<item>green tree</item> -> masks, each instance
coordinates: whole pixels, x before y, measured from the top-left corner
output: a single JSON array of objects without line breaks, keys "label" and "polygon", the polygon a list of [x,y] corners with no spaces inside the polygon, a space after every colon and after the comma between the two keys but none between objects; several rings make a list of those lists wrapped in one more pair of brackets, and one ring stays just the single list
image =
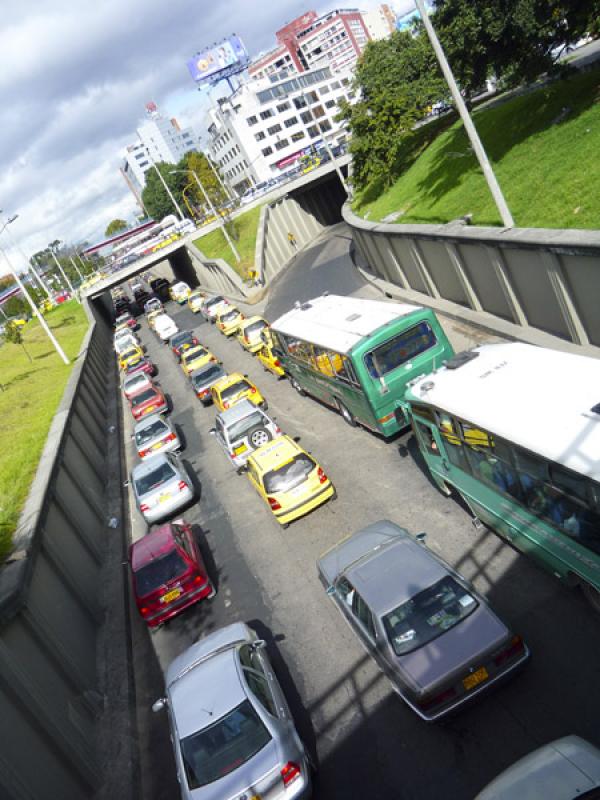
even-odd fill
[{"label": "green tree", "polygon": [[108,225],[105,231],[105,236],[109,237],[115,234],[127,229],[128,226],[126,221],[118,218],[112,220]]},{"label": "green tree", "polygon": [[17,345],[21,345],[31,363],[32,359],[24,344],[21,327],[11,320],[6,323],[4,333],[4,337],[7,342]]},{"label": "green tree", "polygon": [[[156,220],[160,220],[169,215],[177,213],[155,169],[151,169],[146,172],[146,184],[142,194],[143,203],[149,214]],[[182,190],[185,185],[185,176],[170,172],[178,167],[170,163],[158,162],[156,166],[167,185],[179,204],[182,205]]]},{"label": "green tree", "polygon": [[353,158],[353,173],[355,185],[360,189],[373,179],[383,179],[387,185],[397,176],[398,162],[401,151],[407,139],[414,136],[414,125],[425,115],[428,108],[446,93],[447,89],[428,39],[423,31],[397,32],[388,39],[369,43],[356,69],[354,87],[359,99],[354,105],[342,102],[339,118],[348,122],[352,135],[350,148]]}]

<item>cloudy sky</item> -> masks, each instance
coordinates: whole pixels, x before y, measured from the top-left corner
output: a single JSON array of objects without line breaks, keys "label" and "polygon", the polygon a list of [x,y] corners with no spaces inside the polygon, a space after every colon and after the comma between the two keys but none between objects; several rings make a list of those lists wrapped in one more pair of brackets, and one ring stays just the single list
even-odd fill
[{"label": "cloudy sky", "polygon": [[[337,5],[307,0],[279,0],[275,3],[240,0],[77,0],[39,0],[11,4],[0,29],[0,94],[2,101],[0,132],[0,202],[2,224],[17,212],[19,217],[0,237],[0,243],[18,269],[23,262],[23,252],[29,256],[55,239],[76,243],[96,240],[115,216],[130,219],[137,208],[118,170],[126,145],[135,141],[135,128],[143,120],[145,104],[153,99],[165,116],[176,116],[182,124],[192,124],[199,133],[206,95],[198,92],[187,71],[186,60],[205,47],[235,31],[241,36],[251,56],[274,45],[274,31],[312,7],[321,13]],[[393,4],[397,11],[412,7],[412,0],[398,0]],[[358,6],[363,9],[378,5],[377,0],[365,0]],[[8,8],[8,0],[2,0],[0,7]],[[0,274],[7,271],[2,261]]]}]

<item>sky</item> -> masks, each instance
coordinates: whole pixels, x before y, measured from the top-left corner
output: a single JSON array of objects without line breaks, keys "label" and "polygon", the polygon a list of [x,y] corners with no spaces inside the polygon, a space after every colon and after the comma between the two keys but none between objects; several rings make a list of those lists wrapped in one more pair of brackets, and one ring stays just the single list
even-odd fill
[{"label": "sky", "polygon": [[[19,216],[0,236],[0,247],[19,271],[25,267],[24,259],[56,239],[72,244],[97,241],[113,218],[132,220],[138,209],[119,171],[126,145],[135,141],[135,128],[143,121],[146,103],[154,100],[164,117],[176,116],[182,126],[191,124],[199,135],[208,92],[199,92],[186,69],[186,61],[196,53],[234,32],[242,38],[251,57],[275,45],[275,31],[308,10],[324,13],[340,4],[292,0],[269,2],[186,0],[40,0],[15,4],[0,0],[3,21],[0,30],[0,95],[2,99],[0,143],[0,229],[13,214]],[[414,6],[413,0],[396,0],[391,4],[398,14]],[[352,5],[365,10],[380,4],[375,0]],[[0,275],[8,271],[5,259],[0,261]],[[211,91],[216,98],[220,87]]]}]

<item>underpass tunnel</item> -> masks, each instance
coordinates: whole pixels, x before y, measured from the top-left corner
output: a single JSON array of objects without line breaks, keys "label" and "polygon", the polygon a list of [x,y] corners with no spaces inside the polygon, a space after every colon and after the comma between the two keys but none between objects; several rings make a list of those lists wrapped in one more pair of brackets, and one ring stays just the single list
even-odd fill
[{"label": "underpass tunnel", "polygon": [[[347,199],[346,192],[336,172],[334,171],[305,185],[291,191],[288,196],[299,204],[303,210],[316,218],[318,222],[325,226],[332,226],[342,221],[341,210]],[[342,174],[347,177],[347,167],[342,167]]]}]

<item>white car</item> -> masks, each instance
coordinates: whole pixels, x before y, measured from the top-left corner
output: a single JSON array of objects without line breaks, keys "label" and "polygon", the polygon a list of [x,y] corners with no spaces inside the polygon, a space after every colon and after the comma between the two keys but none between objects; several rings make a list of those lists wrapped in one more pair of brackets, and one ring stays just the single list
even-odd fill
[{"label": "white car", "polygon": [[151,387],[152,381],[145,372],[138,372],[123,379],[122,389],[124,396],[127,398],[138,392]]},{"label": "white car", "polygon": [[168,452],[179,452],[181,448],[181,443],[171,422],[159,414],[152,414],[141,419],[135,426],[132,438],[135,442],[139,457],[143,461],[159,453]]},{"label": "white car", "polygon": [[173,336],[179,332],[179,328],[178,327],[171,317],[165,314],[159,316],[154,320],[153,327],[155,333],[161,341],[166,342]]},{"label": "white car", "polygon": [[114,337],[114,348],[117,354],[119,354],[131,346],[140,346],[139,341],[135,335],[128,330],[123,332],[122,332]]}]

